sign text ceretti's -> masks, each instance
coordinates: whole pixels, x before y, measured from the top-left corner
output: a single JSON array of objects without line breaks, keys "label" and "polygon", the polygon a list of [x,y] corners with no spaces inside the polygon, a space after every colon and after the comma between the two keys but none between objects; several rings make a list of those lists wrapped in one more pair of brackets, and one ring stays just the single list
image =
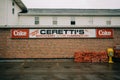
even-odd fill
[{"label": "sign text ceretti's", "polygon": [[13,29],[11,30],[12,34],[12,36],[11,34],[12,38],[29,38],[29,29]]},{"label": "sign text ceretti's", "polygon": [[29,36],[31,38],[89,38],[90,37],[95,38],[96,35],[95,34],[96,30],[95,32],[95,29],[30,29],[29,33],[30,31]]}]

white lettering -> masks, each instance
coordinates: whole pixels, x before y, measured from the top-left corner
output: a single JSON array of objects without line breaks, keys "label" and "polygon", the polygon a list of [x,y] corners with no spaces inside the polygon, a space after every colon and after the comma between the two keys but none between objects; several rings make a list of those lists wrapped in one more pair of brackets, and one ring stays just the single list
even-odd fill
[{"label": "white lettering", "polygon": [[13,32],[14,37],[15,36],[26,36],[27,34],[27,32],[16,30]]},{"label": "white lettering", "polygon": [[105,30],[99,30],[98,34],[101,35],[108,35],[106,36],[113,34],[109,31]]}]

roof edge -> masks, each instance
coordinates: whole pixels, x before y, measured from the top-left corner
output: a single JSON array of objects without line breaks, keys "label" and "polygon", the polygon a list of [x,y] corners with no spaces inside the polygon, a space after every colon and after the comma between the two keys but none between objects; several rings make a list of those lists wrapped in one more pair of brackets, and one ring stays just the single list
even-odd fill
[{"label": "roof edge", "polygon": [[70,9],[75,10],[120,10],[120,8],[28,8],[28,10],[31,9],[48,9],[51,10],[49,9],[59,10],[61,9],[70,10],[68,9],[72,10]]},{"label": "roof edge", "polygon": [[44,9],[46,8],[28,8],[28,13],[23,14],[25,13],[19,13],[19,15],[23,16],[27,15],[28,16],[40,16],[38,15],[47,16],[55,16],[53,15],[57,16],[61,16],[59,15],[64,16],[68,15],[71,16],[120,16],[120,9],[65,9],[67,8],[64,9],[60,8],[62,9],[58,8],[60,9],[55,8],[57,9],[48,8]]},{"label": "roof edge", "polygon": [[26,13],[28,11],[27,8],[21,0],[14,0],[17,5],[22,9],[22,12],[20,13]]}]

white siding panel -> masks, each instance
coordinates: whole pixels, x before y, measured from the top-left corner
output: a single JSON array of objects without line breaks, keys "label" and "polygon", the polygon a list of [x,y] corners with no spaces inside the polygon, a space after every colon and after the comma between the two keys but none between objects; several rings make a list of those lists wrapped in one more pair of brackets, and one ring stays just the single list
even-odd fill
[{"label": "white siding panel", "polygon": [[40,18],[40,25],[52,25],[52,17],[40,16],[39,20]]},{"label": "white siding panel", "polygon": [[[8,25],[17,25],[18,23],[18,14],[21,10],[17,5],[16,3],[13,7],[12,4],[12,0],[8,0],[8,7],[9,5],[8,14]],[[13,15],[12,10],[14,7],[14,13]]]},{"label": "white siding panel", "polygon": [[5,0],[0,0],[0,25],[6,25],[6,21],[7,17],[6,15],[7,11],[6,13],[7,9],[7,3],[6,5],[7,1]]},{"label": "white siding panel", "polygon": [[[16,3],[13,7],[12,2],[12,0],[0,0],[0,25],[17,25],[18,23],[18,14],[21,10],[17,5]],[[15,14],[12,14],[12,8],[16,9],[15,10]]]},{"label": "white siding panel", "polygon": [[89,25],[89,17],[77,17],[75,18],[76,20],[76,25]]},{"label": "white siding panel", "polygon": [[93,20],[93,24],[96,25],[106,25],[106,21],[110,20],[110,17],[94,17]]},{"label": "white siding panel", "polygon": [[112,17],[111,22],[112,25],[120,25],[120,17]]},{"label": "white siding panel", "polygon": [[70,24],[71,18],[72,17],[58,17],[58,25],[72,25]]},{"label": "white siding panel", "polygon": [[19,25],[34,25],[34,17],[32,16],[20,16],[19,19]]}]

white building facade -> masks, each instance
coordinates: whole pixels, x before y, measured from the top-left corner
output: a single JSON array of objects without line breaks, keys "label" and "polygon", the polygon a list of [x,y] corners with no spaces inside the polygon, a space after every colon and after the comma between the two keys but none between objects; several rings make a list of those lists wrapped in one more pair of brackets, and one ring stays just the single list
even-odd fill
[{"label": "white building facade", "polygon": [[[55,25],[62,26],[71,26],[71,25],[71,21],[75,21],[75,24],[72,24],[73,25],[78,26],[87,25],[89,26],[93,25],[108,26],[119,26],[120,24],[120,18],[119,14],[120,10],[118,9],[101,9],[97,10],[93,9],[89,10],[91,9],[86,10],[88,9],[83,10],[85,9],[80,10],[82,9],[28,9],[28,13],[27,10],[27,8],[25,6],[22,2],[21,0],[1,0],[0,5],[0,25],[32,25],[49,26]],[[38,22],[39,21],[40,22],[35,24],[35,19],[36,17]]]},{"label": "white building facade", "polygon": [[0,0],[0,25],[18,25],[19,23],[19,18],[18,13],[22,12],[26,12],[26,8],[27,9],[24,5],[21,0]]},{"label": "white building facade", "polygon": [[[48,16],[44,15],[31,15],[33,14],[29,15],[24,15],[20,14],[19,19],[19,25],[33,25],[48,26],[56,25],[61,26],[69,26],[73,25],[76,26],[80,26],[84,25],[85,27],[85,25],[92,26],[90,25],[105,26],[115,26],[113,25],[119,26],[120,24],[120,16],[114,16],[108,15],[98,16],[94,15],[90,16],[86,15],[87,16],[77,15],[77,17],[74,13],[74,15],[67,15],[69,16],[65,15],[59,15],[61,14],[57,15],[46,15]],[[37,24],[35,24],[35,19],[37,16],[39,23]],[[71,24],[71,21],[75,21],[75,24]],[[53,22],[56,21],[56,23]]]}]

